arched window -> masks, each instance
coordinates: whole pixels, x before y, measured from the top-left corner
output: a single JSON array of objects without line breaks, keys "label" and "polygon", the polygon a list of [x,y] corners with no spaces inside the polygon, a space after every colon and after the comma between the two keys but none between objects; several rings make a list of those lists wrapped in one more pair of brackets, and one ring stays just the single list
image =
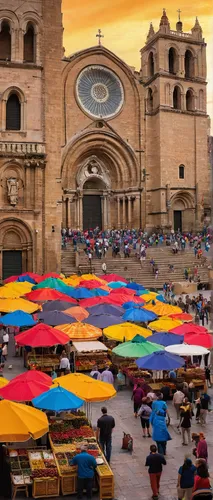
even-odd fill
[{"label": "arched window", "polygon": [[179,109],[180,111],[181,107],[181,91],[179,86],[175,86],[173,93],[173,108],[175,109]]},{"label": "arched window", "polygon": [[152,112],[153,110],[153,92],[151,88],[149,88],[148,91],[147,107],[148,112]]},{"label": "arched window", "polygon": [[199,92],[199,110],[201,111],[205,111],[204,100],[204,92],[205,91],[201,90]]},{"label": "arched window", "polygon": [[194,102],[194,95],[192,90],[190,89],[188,89],[186,93],[186,110],[189,111],[194,111],[195,107]]},{"label": "arched window", "polygon": [[179,168],[179,179],[184,179],[184,165],[180,165]]},{"label": "arched window", "polygon": [[150,77],[154,76],[154,59],[153,52],[150,52],[148,59],[148,76]]},{"label": "arched window", "polygon": [[176,51],[172,46],[169,50],[169,56],[168,54],[169,60],[169,73],[174,74],[176,74],[178,71],[178,56]]},{"label": "arched window", "polygon": [[8,22],[7,21],[3,21],[1,25],[0,38],[0,60],[11,60],[11,41],[10,26]]},{"label": "arched window", "polygon": [[192,78],[194,75],[194,60],[192,52],[190,50],[186,50],[185,55],[185,77],[188,78]]},{"label": "arched window", "polygon": [[12,93],[9,97],[6,104],[6,130],[20,130],[21,128],[21,106],[20,101],[17,95],[18,94]]},{"label": "arched window", "polygon": [[35,62],[35,34],[33,25],[30,23],[28,23],[24,37],[24,58],[23,56],[24,62]]}]

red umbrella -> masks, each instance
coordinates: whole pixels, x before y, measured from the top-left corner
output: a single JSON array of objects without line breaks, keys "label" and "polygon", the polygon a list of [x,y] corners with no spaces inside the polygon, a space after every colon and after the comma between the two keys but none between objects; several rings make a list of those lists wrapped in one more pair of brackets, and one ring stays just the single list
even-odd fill
[{"label": "red umbrella", "polygon": [[19,275],[15,275],[11,276],[4,280],[4,284],[10,283],[16,281],[18,279]]},{"label": "red umbrella", "polygon": [[100,281],[93,279],[95,280],[81,280],[78,286],[80,287],[84,287],[89,289],[93,289],[98,288],[102,285]]},{"label": "red umbrella", "polygon": [[69,302],[74,304],[78,304],[76,300],[61,292],[53,289],[48,288],[44,288],[42,289],[38,289],[28,293],[24,296],[29,300],[31,300],[36,302],[39,301],[46,302],[44,301],[57,300],[61,300]]},{"label": "red umbrella", "polygon": [[167,315],[173,319],[182,320],[180,321],[187,322],[191,322],[193,319],[192,315],[187,313],[175,313]]},{"label": "red umbrella", "polygon": [[208,349],[211,349],[213,346],[213,339],[212,335],[206,332],[207,333],[198,333],[192,334],[194,333],[189,333],[184,335],[184,342],[190,345],[195,345],[204,347]]},{"label": "red umbrella", "polygon": [[120,276],[116,274],[109,274],[100,276],[98,276],[102,279],[108,282],[119,281],[126,283],[128,283],[128,281],[127,280],[122,277],[124,276]]},{"label": "red umbrella", "polygon": [[42,323],[40,323],[28,330],[27,330],[16,336],[16,340],[17,344],[22,346],[41,347],[50,347],[58,344],[63,345],[69,342],[70,340],[69,336],[58,330]]},{"label": "red umbrella", "polygon": [[136,291],[136,290],[128,288],[122,287],[121,288],[113,289],[110,291],[110,295],[113,294],[119,294],[131,296],[135,295]]},{"label": "red umbrella", "polygon": [[[9,382],[4,388],[0,389],[0,397],[8,400],[20,402],[25,401],[31,401],[35,397],[45,392],[51,387],[52,383],[52,379],[47,375],[41,372],[37,371],[28,371],[16,377]],[[7,391],[2,390],[7,387]]]},{"label": "red umbrella", "polygon": [[114,293],[110,293],[110,295],[106,297],[105,298],[105,302],[111,304],[117,305],[119,306],[125,303],[130,301],[141,306],[144,304],[144,300],[142,298],[135,296],[130,295],[123,293],[117,293],[119,294]]},{"label": "red umbrella", "polygon": [[206,333],[207,331],[207,329],[205,327],[197,325],[193,323],[186,323],[182,325],[181,325],[170,330],[172,333],[183,335],[188,334],[193,334]]},{"label": "red umbrella", "polygon": [[86,299],[82,299],[79,301],[79,305],[84,308],[90,307],[94,305],[101,304],[105,303],[107,301],[104,299],[108,298],[104,296],[105,297],[94,297]]},{"label": "red umbrella", "polygon": [[42,276],[41,277],[41,281],[45,280],[46,279],[51,277],[54,278],[61,278],[61,275],[55,272],[49,272],[51,273],[47,273]]},{"label": "red umbrella", "polygon": [[30,272],[25,272],[27,273],[23,273],[19,275],[13,276],[11,276],[4,280],[5,285],[7,283],[8,283],[16,281],[20,276],[28,276],[32,278],[32,279],[38,283],[40,281],[41,277],[39,274]]}]

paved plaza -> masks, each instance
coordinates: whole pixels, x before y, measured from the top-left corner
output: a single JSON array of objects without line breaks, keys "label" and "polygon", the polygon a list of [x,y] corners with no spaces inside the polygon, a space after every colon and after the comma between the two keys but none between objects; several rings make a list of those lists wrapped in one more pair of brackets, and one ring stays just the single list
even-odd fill
[{"label": "paved plaza", "polygon": [[[131,400],[132,391],[129,387],[117,393],[116,397],[105,403],[108,409],[108,413],[114,416],[116,422],[116,426],[113,435],[113,443],[111,465],[115,478],[115,500],[130,500],[131,498],[135,500],[150,500],[152,496],[149,482],[149,478],[147,470],[144,465],[146,456],[149,452],[149,447],[152,442],[149,438],[143,439],[141,429],[140,419],[135,419],[133,413],[133,404]],[[169,408],[171,419],[171,424],[169,428],[172,438],[167,447],[167,464],[164,468],[161,481],[159,500],[177,500],[177,494],[176,489],[178,468],[182,464],[184,456],[192,454],[193,442],[187,447],[182,446],[182,440],[177,430],[177,422],[173,408],[172,403],[169,401]],[[13,341],[11,338],[10,343],[10,356],[4,370],[4,376],[10,379],[24,371],[22,358],[17,358],[13,357]],[[213,412],[208,415],[207,425],[202,430],[206,436],[209,449],[209,463],[211,476],[213,479]],[[121,447],[123,432],[130,433],[134,440],[134,450],[132,454],[122,450]],[[92,404],[92,423],[95,426],[100,415],[100,409],[103,404]],[[192,432],[200,431],[202,427],[195,423],[195,419],[193,419]],[[7,368],[10,363],[12,364],[12,371]],[[94,500],[100,498],[94,494]],[[210,396],[213,395],[213,391],[209,391]],[[76,496],[72,496],[73,500],[75,500]]]}]

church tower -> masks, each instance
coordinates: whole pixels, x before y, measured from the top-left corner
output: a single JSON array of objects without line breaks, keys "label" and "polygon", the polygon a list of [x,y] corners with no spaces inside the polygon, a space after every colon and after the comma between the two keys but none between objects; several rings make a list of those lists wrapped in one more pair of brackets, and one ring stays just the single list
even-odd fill
[{"label": "church tower", "polygon": [[146,205],[147,227],[159,227],[187,230],[199,229],[202,225],[204,218],[208,215],[209,205],[208,193],[209,185],[207,142],[208,118],[206,111],[206,45],[202,35],[202,30],[197,17],[195,23],[190,33],[184,32],[180,14],[176,26],[176,30],[172,30],[168,17],[164,8],[157,33],[151,25],[150,26],[145,47],[141,51],[141,77],[145,92],[145,160],[146,182]]},{"label": "church tower", "polygon": [[61,108],[62,104],[61,93],[62,29],[61,0],[8,0],[4,8],[0,5],[0,113],[1,117],[0,128],[0,280],[26,271],[43,272],[53,270],[60,270],[60,243],[61,205],[57,203],[61,198],[61,188],[57,180],[60,176],[61,156]]}]

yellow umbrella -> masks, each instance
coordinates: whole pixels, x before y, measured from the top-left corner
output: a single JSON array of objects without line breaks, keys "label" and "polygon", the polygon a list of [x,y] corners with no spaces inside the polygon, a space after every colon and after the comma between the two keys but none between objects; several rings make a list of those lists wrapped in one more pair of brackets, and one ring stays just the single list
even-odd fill
[{"label": "yellow umbrella", "polygon": [[78,285],[80,282],[82,278],[76,275],[72,275],[69,277],[65,278],[64,277],[62,281],[67,284],[70,285],[75,286],[73,287],[78,286]]},{"label": "yellow umbrella", "polygon": [[140,296],[145,302],[149,302],[154,300],[157,304],[159,302],[156,298],[157,294],[150,292],[152,293],[146,294],[144,294]]},{"label": "yellow umbrella", "polygon": [[97,340],[101,335],[102,337],[102,330],[98,328],[93,326],[93,325],[81,323],[82,322],[78,322],[76,323],[59,325],[55,327],[56,329],[61,331],[65,333],[69,336],[72,341],[75,340]]},{"label": "yellow umbrella", "polygon": [[41,309],[39,305],[29,301],[21,298],[13,299],[8,299],[4,298],[6,299],[0,299],[0,311],[3,312],[12,312],[16,310],[21,310],[30,314],[31,314],[40,309]]},{"label": "yellow umbrella", "polygon": [[57,384],[76,395],[80,398],[87,402],[98,402],[108,400],[116,395],[116,391],[113,385],[108,383],[93,379],[93,378],[83,374],[79,373],[75,373],[67,375],[54,379],[54,384]]},{"label": "yellow umbrella", "polygon": [[135,324],[127,322],[111,326],[104,329],[103,332],[106,337],[114,340],[122,342],[125,341],[131,341],[136,335],[140,335],[146,338],[146,337],[150,336],[151,332],[147,329],[136,325],[136,324]]},{"label": "yellow umbrella", "polygon": [[83,274],[81,277],[81,281],[86,280],[86,281],[95,280],[100,282],[101,283],[106,284],[106,281],[100,278],[99,278],[94,274]]},{"label": "yellow umbrella", "polygon": [[2,400],[0,403],[0,442],[22,442],[26,441],[32,437],[33,439],[37,439],[47,433],[49,429],[48,421],[45,413],[32,407],[22,404],[6,400]]},{"label": "yellow umbrella", "polygon": [[8,380],[3,377],[0,377],[0,388],[2,388],[6,386],[9,382]]},{"label": "yellow umbrella", "polygon": [[28,283],[24,282],[25,283],[10,283],[0,288],[0,298],[18,298],[22,296],[31,291],[33,284]]},{"label": "yellow umbrella", "polygon": [[156,305],[150,304],[146,305],[145,308],[146,309],[153,312],[159,316],[165,316],[170,314],[181,313],[182,311],[180,307],[160,302],[158,303],[154,304]]},{"label": "yellow umbrella", "polygon": [[181,325],[183,323],[179,320],[173,320],[170,318],[166,319],[162,319],[162,318],[160,319],[149,323],[149,328],[151,328],[151,330],[160,331],[169,331],[176,327]]}]

